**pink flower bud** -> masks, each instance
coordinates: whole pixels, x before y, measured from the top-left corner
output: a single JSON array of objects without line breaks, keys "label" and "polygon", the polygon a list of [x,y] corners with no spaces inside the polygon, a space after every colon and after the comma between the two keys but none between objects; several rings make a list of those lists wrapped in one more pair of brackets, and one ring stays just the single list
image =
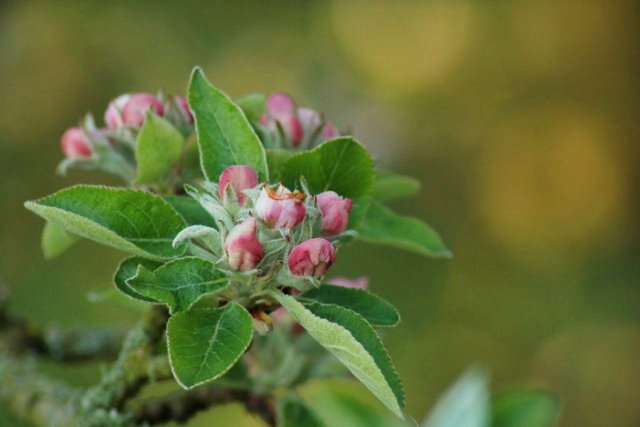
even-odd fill
[{"label": "pink flower bud", "polygon": [[163,115],[164,111],[164,107],[158,98],[151,94],[147,93],[137,93],[135,94],[124,94],[111,101],[105,113],[105,122],[108,129],[115,130],[124,125],[135,126],[141,126],[144,121],[145,114],[149,109],[153,109],[156,114]]},{"label": "pink flower bud", "polygon": [[107,110],[106,110],[104,119],[108,129],[113,130],[117,129],[123,125],[122,118],[121,114],[124,107],[127,103],[130,97],[130,94],[125,94],[118,97],[109,103]]},{"label": "pink flower bud", "polygon": [[175,96],[175,102],[180,108],[182,112],[182,113],[188,122],[189,123],[193,123],[194,119],[186,98],[182,96]]},{"label": "pink flower bud", "polygon": [[302,107],[297,109],[297,113],[300,121],[305,131],[310,132],[314,132],[320,127],[322,123],[322,119],[320,115],[317,111],[307,108]]},{"label": "pink flower bud", "polygon": [[69,158],[86,158],[91,156],[92,152],[90,143],[83,129],[76,127],[68,128],[61,138],[61,147],[64,154]]},{"label": "pink flower bud", "polygon": [[350,279],[343,277],[336,277],[328,281],[327,283],[334,285],[350,288],[363,289],[367,289],[369,279],[365,276],[354,279]]},{"label": "pink flower bud", "polygon": [[294,275],[315,276],[323,276],[326,272],[335,261],[336,257],[336,253],[334,248],[328,240],[321,238],[312,238],[301,243],[294,248],[289,255],[288,262],[290,270]]},{"label": "pink flower bud", "polygon": [[255,206],[258,217],[264,221],[268,226],[276,228],[285,228],[290,230],[294,228],[305,218],[306,212],[306,208],[303,202],[305,196],[298,191],[292,192],[280,184],[276,190],[267,187],[263,188],[256,202]]},{"label": "pink flower bud", "polygon": [[158,115],[163,115],[164,107],[158,98],[151,94],[147,93],[138,93],[130,96],[123,108],[121,113],[122,121],[124,125],[140,127],[143,124],[147,111],[151,109]]},{"label": "pink flower bud", "polygon": [[330,122],[326,122],[321,132],[323,139],[331,139],[340,136],[340,133],[338,129],[334,124]]},{"label": "pink flower bud", "polygon": [[235,226],[230,232],[225,241],[224,247],[228,258],[228,262],[232,269],[242,271],[246,271],[254,269],[262,259],[264,254],[262,245],[256,236],[257,227],[255,218],[251,217],[243,222]]},{"label": "pink flower bud", "polygon": [[322,215],[322,231],[327,235],[335,235],[344,231],[348,225],[349,219],[349,213],[352,207],[352,200],[348,198],[343,198],[333,191],[327,191],[316,195],[317,203]]},{"label": "pink flower bud", "polygon": [[271,118],[279,122],[282,126],[288,139],[293,147],[299,146],[302,141],[304,134],[303,127],[296,113],[296,106],[294,100],[286,94],[280,93],[275,93],[270,96],[267,102],[267,109]]},{"label": "pink flower bud", "polygon": [[256,173],[250,166],[244,165],[234,165],[226,168],[219,177],[219,195],[222,201],[224,200],[226,191],[228,185],[231,185],[236,194],[239,204],[244,205],[247,196],[241,191],[257,186],[258,182],[258,178]]}]

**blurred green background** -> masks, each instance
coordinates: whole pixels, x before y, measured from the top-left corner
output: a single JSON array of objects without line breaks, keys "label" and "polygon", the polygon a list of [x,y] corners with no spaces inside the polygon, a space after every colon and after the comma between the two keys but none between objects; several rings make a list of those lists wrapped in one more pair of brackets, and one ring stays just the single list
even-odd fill
[{"label": "blurred green background", "polygon": [[[638,178],[640,31],[637,1],[359,1],[146,2],[24,1],[0,2],[0,275],[13,291],[13,308],[44,324],[132,324],[137,316],[120,308],[87,302],[87,292],[107,286],[121,253],[82,241],[59,259],[44,262],[38,245],[43,222],[22,207],[23,201],[81,181],[116,183],[109,178],[76,172],[65,178],[54,175],[61,133],[89,110],[101,118],[108,101],[123,92],[165,90],[183,94],[192,66],[202,64],[210,80],[233,96],[284,89],[302,104],[318,108],[341,127],[350,127],[384,166],[418,177],[424,184],[418,197],[394,203],[399,211],[421,217],[438,229],[456,256],[451,261],[433,260],[391,249],[360,245],[343,250],[334,273],[371,277],[371,288],[400,307],[404,323],[385,338],[407,388],[408,412],[420,420],[437,396],[471,362],[482,361],[492,370],[492,388],[497,391],[524,386],[545,386],[560,392],[564,399],[562,426],[640,426],[640,324]],[[48,369],[76,384],[89,384],[99,376],[98,366],[80,364],[67,373],[54,365]],[[238,407],[228,407],[196,419],[202,425],[216,417],[239,417]],[[19,425],[7,415],[2,425]]]}]

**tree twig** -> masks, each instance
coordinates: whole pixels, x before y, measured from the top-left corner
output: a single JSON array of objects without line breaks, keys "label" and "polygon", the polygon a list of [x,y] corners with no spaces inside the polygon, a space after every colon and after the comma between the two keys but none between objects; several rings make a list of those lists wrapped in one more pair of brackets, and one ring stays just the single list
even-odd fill
[{"label": "tree twig", "polygon": [[83,397],[81,404],[82,415],[85,425],[89,426],[114,425],[118,423],[125,423],[128,417],[121,412],[125,402],[138,393],[140,389],[158,374],[150,369],[150,362],[156,359],[158,345],[162,338],[168,315],[167,311],[164,307],[154,306],[143,318],[139,324],[129,332],[123,344],[122,349],[117,359],[99,384],[89,389]]},{"label": "tree twig", "polygon": [[96,359],[103,359],[115,357],[119,351],[125,334],[122,329],[110,328],[60,328],[54,327],[42,328],[24,318],[12,315],[8,311],[9,291],[5,288],[0,286],[0,331],[3,335],[3,340],[10,343],[9,347],[14,354],[31,353],[50,358],[57,361],[72,362]]},{"label": "tree twig", "polygon": [[276,409],[271,399],[265,396],[256,395],[244,390],[228,389],[213,385],[200,387],[186,392],[173,393],[163,398],[140,404],[132,410],[132,420],[137,424],[147,424],[151,425],[163,423],[170,421],[185,422],[200,412],[214,406],[236,402],[244,404],[248,411],[260,417],[268,426],[276,426]]},{"label": "tree twig", "polygon": [[54,380],[39,372],[33,358],[17,357],[10,355],[0,355],[0,397],[17,417],[36,425],[49,426],[70,426],[77,425],[78,405],[81,391],[71,387],[59,381]]},{"label": "tree twig", "polygon": [[159,354],[159,349],[169,314],[164,307],[154,306],[127,335],[117,358],[100,383],[84,391],[67,385],[38,372],[33,356],[67,360],[80,360],[111,352],[119,337],[113,332],[95,332],[73,330],[50,332],[39,330],[26,320],[9,316],[7,311],[8,294],[0,285],[0,398],[6,402],[16,416],[35,425],[48,426],[60,426],[79,425],[90,427],[148,425],[171,421],[184,422],[199,412],[217,405],[235,402],[242,403],[250,413],[257,415],[269,426],[276,426],[276,409],[271,397],[254,394],[244,389],[228,388],[222,385],[202,386],[194,390],[177,392],[167,396],[128,407],[127,402],[137,394],[143,386],[151,382],[172,378],[166,354]]}]

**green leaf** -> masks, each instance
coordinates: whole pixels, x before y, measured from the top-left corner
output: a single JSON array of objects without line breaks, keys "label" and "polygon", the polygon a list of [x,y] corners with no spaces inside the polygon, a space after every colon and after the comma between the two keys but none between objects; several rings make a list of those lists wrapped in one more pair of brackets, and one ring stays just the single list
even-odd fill
[{"label": "green leaf", "polygon": [[490,398],[487,383],[487,375],[484,369],[480,367],[475,367],[466,371],[440,398],[427,418],[423,423],[421,427],[489,427],[489,402]]},{"label": "green leaf", "polygon": [[148,306],[140,300],[135,300],[125,295],[113,287],[109,287],[88,293],[87,298],[90,303],[106,303],[121,308],[141,314],[148,312]]},{"label": "green leaf", "polygon": [[267,100],[264,94],[256,93],[251,93],[236,99],[235,103],[241,108],[249,120],[254,122],[258,122],[260,118],[266,109]]},{"label": "green leaf", "polygon": [[49,196],[33,201],[26,202],[25,207],[68,232],[137,255],[154,259],[164,259],[179,256],[184,252],[184,246],[173,248],[172,243],[173,239],[185,226],[183,219],[175,212],[171,206],[160,197],[147,192],[130,189],[121,189],[98,186],[75,186],[57,192]]},{"label": "green leaf", "polygon": [[163,264],[160,262],[136,256],[124,259],[119,265],[113,278],[113,281],[117,289],[132,298],[148,302],[157,302],[153,299],[145,296],[133,290],[127,283],[128,280],[136,276],[139,266],[142,266],[146,269],[152,271],[156,269]]},{"label": "green leaf", "polygon": [[389,356],[381,341],[371,326],[358,314],[350,310],[335,305],[319,304],[318,303],[303,305],[292,297],[278,293],[276,297],[294,319],[302,325],[313,338],[335,356],[383,403],[399,418],[404,418],[401,408],[404,406],[404,394],[401,383]]},{"label": "green leaf", "polygon": [[305,178],[310,190],[315,194],[332,189],[341,196],[353,198],[368,196],[372,189],[374,177],[373,163],[371,157],[365,148],[351,137],[342,137],[327,141],[312,150],[299,153],[292,157],[286,162],[282,175],[285,183],[291,188],[295,187],[301,176]]},{"label": "green leaf", "polygon": [[421,187],[421,182],[411,177],[390,173],[380,173],[376,176],[373,191],[373,197],[380,201],[384,201],[409,196],[419,191]]},{"label": "green leaf", "polygon": [[41,237],[41,245],[45,259],[50,260],[62,254],[77,241],[80,239],[76,236],[69,233],[62,228],[50,222],[46,222]]},{"label": "green leaf", "polygon": [[400,320],[399,313],[391,304],[375,294],[360,289],[341,287],[343,286],[324,284],[317,288],[314,288],[301,295],[300,299],[327,304],[334,304],[354,311],[362,316],[366,321],[375,326],[394,326],[398,324]]},{"label": "green leaf", "polygon": [[373,202],[369,207],[365,219],[358,229],[359,234],[362,239],[372,243],[388,245],[412,251],[423,255],[437,257],[451,257],[451,253],[444,244],[437,232],[421,221],[415,218],[399,215],[379,203]]},{"label": "green leaf", "polygon": [[197,201],[190,197],[182,196],[169,195],[163,197],[184,219],[188,225],[203,225],[215,228],[216,224],[213,218]]},{"label": "green leaf", "polygon": [[560,408],[560,400],[556,394],[543,390],[532,390],[530,391],[517,391],[506,393],[495,398],[492,407],[492,427],[552,427],[556,424]]},{"label": "green leaf", "polygon": [[219,292],[227,287],[229,280],[222,272],[218,271],[212,263],[204,259],[193,257],[185,257],[170,262],[154,270],[150,270],[142,266],[138,267],[137,274],[125,282],[134,292],[158,302],[167,303],[172,313],[188,310],[195,302],[205,295]]},{"label": "green leaf", "polygon": [[278,411],[278,427],[322,427],[325,425],[318,417],[311,408],[308,407],[300,398],[289,396],[280,400]]},{"label": "green leaf", "polygon": [[215,262],[224,256],[224,251],[221,234],[215,228],[199,225],[195,225],[183,229],[176,237],[173,244],[176,246],[186,242],[189,253],[192,255]]},{"label": "green leaf", "polygon": [[237,105],[225,94],[212,86],[206,79],[201,69],[197,66],[192,73],[188,91],[189,104],[194,114],[201,159],[201,165],[204,175],[209,181],[217,182],[220,175],[225,168],[232,165],[249,165],[257,172],[260,180],[268,180],[268,172],[265,153],[261,142],[241,108]]},{"label": "green leaf", "polygon": [[195,308],[188,311],[178,313],[171,317],[167,326],[167,337],[170,361],[172,370],[176,379],[184,388],[188,389],[220,377],[232,367],[244,353],[251,341],[253,329],[251,315],[241,306],[233,302],[221,308]]},{"label": "green leaf", "polygon": [[294,155],[293,151],[281,149],[267,149],[266,152],[268,166],[270,174],[270,181],[275,182],[282,181],[282,174],[284,166],[289,159]]},{"label": "green leaf", "polygon": [[180,132],[174,128],[172,124],[160,117],[148,111],[143,125],[138,135],[135,147],[135,156],[137,167],[137,173],[136,182],[139,184],[152,184],[160,182],[180,158],[184,144],[184,139]]}]

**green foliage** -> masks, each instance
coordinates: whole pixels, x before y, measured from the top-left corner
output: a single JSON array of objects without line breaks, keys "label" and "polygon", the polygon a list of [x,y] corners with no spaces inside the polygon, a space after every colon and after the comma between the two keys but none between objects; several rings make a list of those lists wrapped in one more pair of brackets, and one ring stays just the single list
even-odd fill
[{"label": "green foliage", "polygon": [[231,165],[249,165],[257,172],[260,179],[265,181],[268,177],[268,171],[265,153],[261,142],[242,110],[228,96],[211,85],[206,79],[201,68],[194,68],[188,90],[189,103],[195,117],[196,128],[203,172],[206,178],[215,182],[224,169]]},{"label": "green foliage", "polygon": [[276,297],[293,318],[302,325],[311,336],[336,357],[383,403],[398,417],[403,418],[404,395],[401,384],[387,352],[374,330],[361,316],[354,312],[336,305],[320,304],[315,303],[303,305],[292,297],[280,294]]},{"label": "green foliage", "polygon": [[135,158],[137,166],[137,173],[136,182],[139,184],[154,184],[162,181],[165,176],[174,166],[181,156],[184,144],[184,139],[180,132],[176,129],[166,120],[150,112],[148,112],[144,123],[137,138],[135,148]]},{"label": "green foliage", "polygon": [[300,398],[293,396],[288,396],[280,400],[278,411],[278,427],[324,427],[325,425],[317,416]]},{"label": "green foliage", "polygon": [[181,196],[169,195],[163,197],[183,218],[188,225],[204,225],[210,227],[215,227],[215,222],[211,215],[195,200],[191,197]]},{"label": "green foliage", "polygon": [[55,258],[63,253],[77,241],[80,239],[78,237],[66,231],[61,227],[50,222],[46,222],[41,237],[41,245],[44,256],[47,260]]},{"label": "green foliage", "polygon": [[126,280],[126,284],[136,293],[156,302],[161,302],[168,305],[172,313],[175,313],[189,309],[202,296],[219,292],[228,286],[228,280],[224,274],[216,269],[212,263],[203,259],[194,257],[185,257],[170,262],[154,270],[150,270],[143,265],[139,266],[135,276]]},{"label": "green foliage", "polygon": [[409,196],[414,194],[419,191],[421,187],[421,182],[411,177],[390,173],[378,173],[376,176],[372,194],[375,199],[379,201],[385,201]]},{"label": "green foliage", "polygon": [[235,103],[242,109],[246,116],[250,121],[257,122],[266,109],[266,105],[267,101],[265,95],[258,93],[251,93],[236,99]]},{"label": "green foliage", "polygon": [[270,176],[270,180],[273,182],[278,182],[283,180],[282,172],[287,161],[294,155],[293,151],[282,149],[267,149],[266,152],[267,160]]},{"label": "green foliage", "polygon": [[26,202],[25,207],[68,232],[130,253],[155,259],[164,259],[179,256],[184,252],[184,247],[173,248],[172,244],[173,238],[185,225],[183,219],[175,212],[171,206],[160,197],[147,192],[129,189],[120,189],[98,186],[75,186],[57,192],[49,196],[33,201]]},{"label": "green foliage", "polygon": [[353,311],[359,314],[368,322],[374,326],[394,326],[398,324],[400,320],[400,316],[397,310],[391,304],[375,294],[359,289],[349,288],[326,284],[324,284],[319,287],[311,289],[300,296],[300,299],[312,302],[317,302],[325,304],[334,304]]},{"label": "green foliage", "polygon": [[487,375],[484,368],[474,367],[465,372],[440,398],[427,418],[423,423],[421,427],[489,427],[489,396]]},{"label": "green foliage", "polygon": [[383,205],[373,202],[369,207],[364,221],[358,229],[360,236],[363,240],[373,243],[384,244],[412,251],[423,255],[437,257],[450,257],[451,253],[444,244],[437,232],[421,221],[415,218],[399,215]]},{"label": "green foliage", "polygon": [[[397,215],[379,202],[415,193],[421,187],[418,181],[397,174],[375,174],[372,159],[366,149],[352,137],[340,137],[325,142],[310,151],[267,149],[269,140],[261,141],[257,133],[262,129],[256,122],[265,109],[265,96],[252,94],[235,102],[208,82],[200,68],[193,70],[188,92],[190,107],[194,114],[200,165],[205,181],[193,169],[194,139],[186,139],[170,122],[149,112],[141,129],[119,129],[118,136],[96,142],[95,156],[78,162],[80,166],[112,170],[103,162],[115,161],[113,169],[129,181],[151,187],[158,195],[144,191],[94,186],[75,186],[24,205],[47,220],[42,244],[46,257],[61,253],[79,236],[134,254],[121,262],[115,274],[109,300],[114,295],[138,307],[137,300],[168,305],[171,316],[166,327],[169,358],[175,379],[186,389],[223,376],[246,351],[252,341],[254,327],[262,334],[252,348],[268,349],[246,359],[252,364],[241,380],[262,391],[304,382],[310,378],[346,373],[326,348],[395,415],[403,420],[404,390],[390,357],[373,327],[397,326],[401,317],[392,304],[368,291],[320,284],[321,278],[295,276],[285,267],[290,248],[301,241],[320,234],[321,213],[312,198],[306,198],[307,216],[300,227],[292,233],[271,229],[259,221],[257,234],[266,255],[254,270],[234,272],[223,270],[230,267],[224,247],[225,236],[248,216],[254,216],[260,188],[244,189],[248,201],[240,206],[231,186],[222,201],[218,195],[218,176],[230,165],[250,165],[263,181],[279,182],[313,195],[329,190],[354,200],[347,231],[336,238],[344,242],[358,235],[368,242],[387,244],[432,256],[451,256],[437,233],[417,219]],[[425,427],[469,426],[484,427],[488,411],[479,388],[479,374],[473,372],[444,397]],[[299,398],[289,395],[280,401],[279,414],[281,426],[320,426],[324,424]],[[270,314],[278,301],[309,334],[300,340],[286,328],[270,331]],[[194,308],[195,303],[207,294],[218,307]],[[281,293],[287,286],[308,291],[295,298]],[[189,197],[172,194],[182,185]],[[258,371],[273,368],[272,376]],[[507,420],[497,407],[495,415]]]},{"label": "green foliage", "polygon": [[138,293],[127,284],[128,280],[136,276],[139,266],[152,271],[161,266],[161,262],[156,261],[145,258],[135,256],[124,259],[120,264],[117,269],[113,279],[116,288],[132,298],[148,302],[155,302],[155,300]]},{"label": "green foliage", "polygon": [[298,185],[300,178],[304,177],[311,192],[316,194],[328,190],[332,190],[344,197],[355,198],[369,196],[373,185],[374,175],[373,165],[371,157],[365,148],[351,137],[342,137],[327,141],[312,150],[296,154],[287,161],[282,174],[285,184],[292,188]]},{"label": "green foliage", "polygon": [[241,306],[233,302],[221,308],[195,308],[188,311],[178,313],[171,317],[167,326],[167,337],[170,361],[172,370],[176,379],[183,387],[188,389],[220,377],[231,368],[244,353],[252,340],[252,322],[250,314]]},{"label": "green foliage", "polygon": [[492,427],[551,427],[555,425],[558,417],[560,406],[560,401],[557,395],[544,390],[532,390],[530,391],[516,391],[497,396],[494,400],[492,406]]}]

